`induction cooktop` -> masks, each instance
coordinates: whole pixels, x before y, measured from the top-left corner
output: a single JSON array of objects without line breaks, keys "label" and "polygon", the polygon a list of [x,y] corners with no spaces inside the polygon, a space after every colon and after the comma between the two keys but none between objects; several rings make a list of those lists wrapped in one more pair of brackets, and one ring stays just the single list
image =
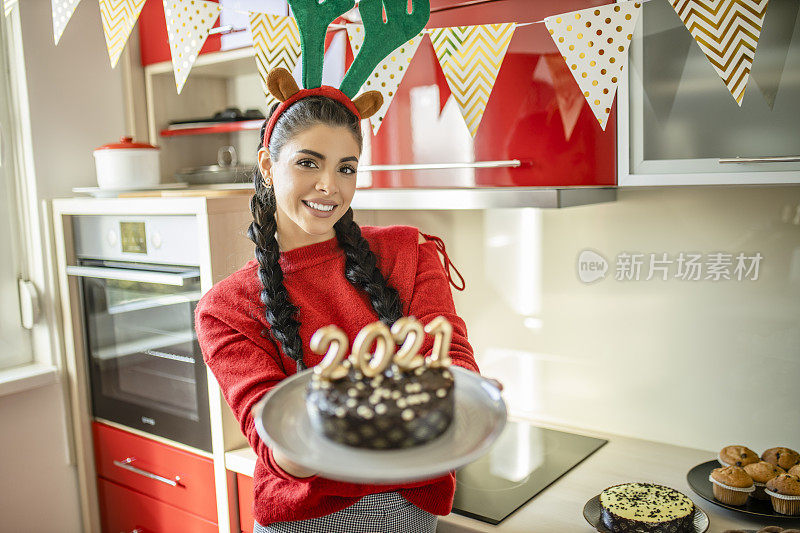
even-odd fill
[{"label": "induction cooktop", "polygon": [[453,507],[453,512],[496,525],[604,445],[607,440],[538,427],[525,422],[509,420],[500,436],[488,453],[478,460],[457,471],[456,476],[457,482]]}]

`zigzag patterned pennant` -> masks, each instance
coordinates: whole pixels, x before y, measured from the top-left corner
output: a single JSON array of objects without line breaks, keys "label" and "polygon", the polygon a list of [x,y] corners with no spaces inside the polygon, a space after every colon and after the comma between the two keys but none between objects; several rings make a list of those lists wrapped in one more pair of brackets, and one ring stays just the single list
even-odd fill
[{"label": "zigzag patterned pennant", "polygon": [[126,43],[144,5],[145,0],[99,0],[102,23],[112,69],[116,66]]},{"label": "zigzag patterned pennant", "polygon": [[436,54],[451,90],[472,136],[475,136],[491,93],[497,75],[515,30],[517,23],[504,23],[483,25],[439,28],[431,29],[431,37]]},{"label": "zigzag patterned pennant", "polygon": [[5,17],[9,16],[14,6],[18,5],[18,0],[4,0],[4,11]]},{"label": "zigzag patterned pennant", "polygon": [[253,37],[253,44],[255,51],[255,57],[263,88],[267,101],[267,108],[271,107],[277,100],[267,89],[266,80],[268,72],[277,67],[283,67],[291,73],[296,65],[301,52],[300,38],[297,24],[292,17],[267,14],[268,13],[251,12],[249,18],[250,31]]},{"label": "zigzag patterned pennant", "polygon": [[164,10],[177,91],[179,95],[200,50],[208,37],[208,33],[218,18],[221,8],[220,3],[203,0],[163,0]]},{"label": "zigzag patterned pennant", "polygon": [[58,44],[67,24],[75,10],[80,0],[51,0],[52,17],[54,40],[55,45],[59,45]]},{"label": "zigzag patterned pennant", "polygon": [[670,3],[725,84],[731,94],[737,102],[741,106],[769,0],[670,0]]},{"label": "zigzag patterned pennant", "polygon": [[641,2],[624,2],[580,10],[545,18],[545,25],[571,71],[580,89],[603,130],[605,130],[619,79],[620,73],[624,68],[628,59],[627,51],[641,8]]},{"label": "zigzag patterned pennant", "polygon": [[[386,57],[375,67],[367,80],[362,86],[361,91],[374,90],[380,91],[383,96],[383,105],[370,119],[374,135],[376,135],[400,84],[417,49],[422,40],[423,32],[422,32],[399,47]],[[346,27],[348,36],[354,55],[357,55],[365,39],[365,34],[363,26],[359,24],[347,24]]]}]

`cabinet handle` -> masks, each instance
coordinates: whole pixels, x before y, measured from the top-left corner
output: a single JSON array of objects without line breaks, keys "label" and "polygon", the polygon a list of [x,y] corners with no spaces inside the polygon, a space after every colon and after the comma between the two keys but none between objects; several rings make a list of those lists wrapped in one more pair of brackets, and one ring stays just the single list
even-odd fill
[{"label": "cabinet handle", "polygon": [[794,156],[771,156],[747,158],[721,158],[717,161],[721,164],[736,163],[785,163],[800,162],[800,155]]},{"label": "cabinet handle", "polygon": [[129,457],[122,461],[113,460],[113,464],[116,466],[134,473],[141,475],[150,479],[156,480],[174,487],[177,487],[181,478],[177,475],[174,480],[155,474],[131,465],[131,463],[136,459]]},{"label": "cabinet handle", "polygon": [[516,159],[512,160],[484,161],[457,163],[431,163],[409,164],[368,165],[362,165],[357,169],[362,172],[373,171],[412,170],[445,169],[476,168],[490,168],[519,167],[530,163]]}]

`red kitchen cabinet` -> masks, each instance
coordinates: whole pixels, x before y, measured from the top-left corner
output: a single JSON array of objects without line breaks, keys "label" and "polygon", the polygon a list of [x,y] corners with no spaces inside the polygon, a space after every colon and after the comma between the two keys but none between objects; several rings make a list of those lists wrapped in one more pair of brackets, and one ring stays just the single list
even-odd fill
[{"label": "red kitchen cabinet", "polygon": [[241,529],[243,533],[252,533],[254,527],[253,504],[254,504],[253,491],[254,487],[253,482],[253,478],[241,474],[237,474],[237,483],[239,502],[239,512]]},{"label": "red kitchen cabinet", "polygon": [[[392,187],[613,186],[616,182],[616,104],[612,109],[606,130],[602,131],[543,23],[517,27],[501,67],[480,125],[473,141],[456,107],[448,114],[438,114],[450,92],[429,38],[425,38],[418,49],[384,119],[378,135],[371,138],[371,165],[389,164],[521,160],[523,167],[456,170],[372,171],[372,188]],[[606,4],[607,0],[553,0],[547,1],[513,0],[485,3],[449,0],[432,0],[429,28],[509,22],[534,22],[554,14]],[[579,113],[570,132],[563,124],[561,106],[577,106]]]},{"label": "red kitchen cabinet", "polygon": [[218,529],[216,524],[172,506],[112,482],[98,478],[98,495],[102,511],[102,531],[108,533],[129,532],[136,531],[142,533],[179,532],[206,533],[217,533]]},{"label": "red kitchen cabinet", "polygon": [[[217,514],[213,464],[211,460],[95,421],[93,427],[97,475],[164,503],[194,514],[201,518],[213,523],[217,522]],[[106,515],[115,510],[101,508],[102,514]]]},{"label": "red kitchen cabinet", "polygon": [[[171,56],[166,26],[166,22],[162,0],[146,0],[138,20],[141,62],[143,66],[166,61],[171,61]],[[207,39],[199,53],[201,54],[219,51],[221,47],[221,35],[212,33]],[[216,20],[214,27],[219,27],[219,20]],[[209,0],[218,2],[220,0]]]}]

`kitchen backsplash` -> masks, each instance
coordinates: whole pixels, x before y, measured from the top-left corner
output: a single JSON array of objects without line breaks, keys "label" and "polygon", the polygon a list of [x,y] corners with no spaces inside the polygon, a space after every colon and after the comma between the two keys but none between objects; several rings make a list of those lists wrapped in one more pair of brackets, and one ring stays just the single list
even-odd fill
[{"label": "kitchen backsplash", "polygon": [[645,189],[619,191],[618,202],[558,210],[525,209],[473,211],[363,211],[356,215],[360,224],[411,224],[444,238],[449,255],[466,280],[466,292],[454,292],[457,310],[467,323],[469,337],[483,374],[502,380],[511,413],[561,424],[712,450],[738,442],[759,450],[778,445],[800,447],[800,187],[766,187]]}]

